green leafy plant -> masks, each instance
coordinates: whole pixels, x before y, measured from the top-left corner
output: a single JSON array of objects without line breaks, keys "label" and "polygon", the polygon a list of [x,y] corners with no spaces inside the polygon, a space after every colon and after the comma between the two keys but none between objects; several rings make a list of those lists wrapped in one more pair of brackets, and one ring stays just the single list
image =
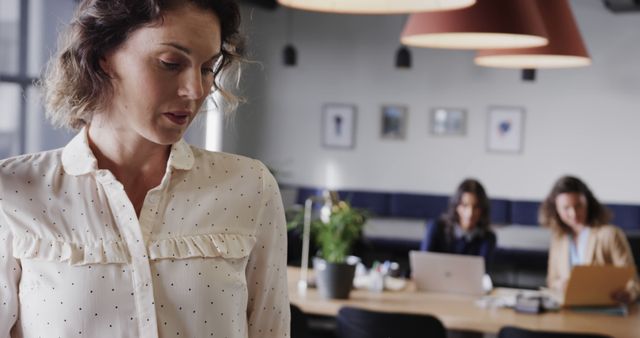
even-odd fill
[{"label": "green leafy plant", "polygon": [[346,201],[341,201],[333,205],[329,219],[327,223],[317,220],[313,222],[311,228],[313,237],[319,248],[318,256],[330,263],[344,263],[355,241],[361,237],[363,227],[367,217],[366,211],[351,207]]}]

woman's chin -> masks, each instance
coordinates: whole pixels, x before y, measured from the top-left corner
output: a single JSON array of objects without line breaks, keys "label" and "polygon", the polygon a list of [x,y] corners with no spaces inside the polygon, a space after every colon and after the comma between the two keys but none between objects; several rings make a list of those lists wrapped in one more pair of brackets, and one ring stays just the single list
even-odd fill
[{"label": "woman's chin", "polygon": [[154,143],[166,146],[171,145],[181,140],[184,134],[182,131],[181,133],[175,132],[171,133],[167,132],[156,132],[146,138],[150,141]]},{"label": "woman's chin", "polygon": [[473,226],[469,225],[465,225],[461,224],[460,226],[463,231],[468,232],[473,230]]},{"label": "woman's chin", "polygon": [[162,144],[168,145],[169,144],[173,144],[179,141],[183,137],[187,130],[189,124],[182,126],[173,126],[157,128],[154,133],[155,138],[157,143]]}]

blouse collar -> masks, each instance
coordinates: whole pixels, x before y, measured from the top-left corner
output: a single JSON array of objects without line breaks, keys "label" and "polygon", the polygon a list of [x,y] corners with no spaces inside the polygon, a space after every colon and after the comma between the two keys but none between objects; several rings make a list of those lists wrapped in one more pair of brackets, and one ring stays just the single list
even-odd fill
[{"label": "blouse collar", "polygon": [[458,223],[454,228],[454,236],[457,238],[463,238],[468,241],[470,241],[477,237],[480,237],[484,235],[484,231],[476,227],[472,230],[471,231],[467,231],[463,230],[461,226]]},{"label": "blouse collar", "polygon": [[[77,176],[87,174],[98,170],[97,161],[89,146],[87,128],[83,128],[63,149],[61,158],[63,167],[66,173],[70,175]],[[181,139],[171,146],[171,151],[168,162],[167,168],[172,168],[180,170],[191,170],[194,164],[194,155],[191,148],[184,139]]]}]

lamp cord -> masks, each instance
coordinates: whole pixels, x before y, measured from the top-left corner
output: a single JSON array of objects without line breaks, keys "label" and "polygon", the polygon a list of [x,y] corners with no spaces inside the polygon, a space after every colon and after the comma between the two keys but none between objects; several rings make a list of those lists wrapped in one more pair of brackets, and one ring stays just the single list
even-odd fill
[{"label": "lamp cord", "polygon": [[286,7],[285,28],[285,32],[286,44],[291,44],[292,40],[292,34],[293,14],[291,9],[287,8]]}]

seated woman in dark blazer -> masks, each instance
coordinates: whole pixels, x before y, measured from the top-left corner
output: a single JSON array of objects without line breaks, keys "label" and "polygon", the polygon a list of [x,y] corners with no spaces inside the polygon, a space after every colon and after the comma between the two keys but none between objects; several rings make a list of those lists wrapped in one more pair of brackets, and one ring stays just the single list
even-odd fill
[{"label": "seated woman in dark blazer", "polygon": [[421,244],[421,250],[434,252],[484,256],[486,265],[490,263],[496,244],[496,236],[490,228],[490,202],[482,185],[476,179],[465,179],[458,187],[455,193],[450,199],[448,209],[438,220],[429,224],[425,237]]}]

